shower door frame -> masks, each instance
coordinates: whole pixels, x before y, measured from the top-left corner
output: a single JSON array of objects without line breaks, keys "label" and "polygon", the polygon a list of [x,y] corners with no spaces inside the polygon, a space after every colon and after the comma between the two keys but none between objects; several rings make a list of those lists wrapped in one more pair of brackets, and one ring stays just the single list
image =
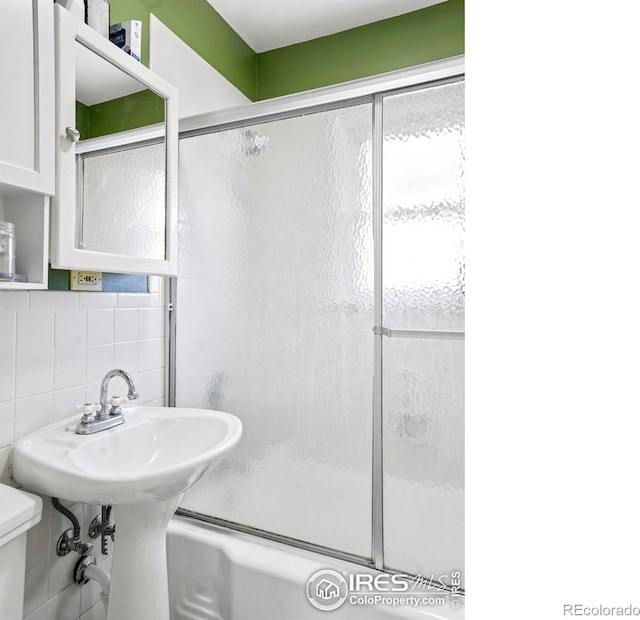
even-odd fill
[{"label": "shower door frame", "polygon": [[[272,121],[366,103],[372,104],[372,186],[374,254],[374,319],[373,323],[374,347],[372,435],[372,530],[371,559],[359,556],[188,510],[179,508],[176,514],[188,517],[243,534],[247,534],[341,560],[387,572],[398,572],[384,566],[383,482],[382,337],[464,339],[464,331],[398,330],[384,327],[382,312],[383,287],[382,274],[382,157],[383,133],[382,112],[383,98],[389,95],[459,80],[465,77],[464,55],[446,59],[336,85],[181,119],[179,126],[179,139],[233,129],[253,124]],[[176,386],[176,313],[178,306],[176,277],[170,277],[167,288],[168,300],[168,358],[166,381],[166,394],[168,405],[175,408]]]}]

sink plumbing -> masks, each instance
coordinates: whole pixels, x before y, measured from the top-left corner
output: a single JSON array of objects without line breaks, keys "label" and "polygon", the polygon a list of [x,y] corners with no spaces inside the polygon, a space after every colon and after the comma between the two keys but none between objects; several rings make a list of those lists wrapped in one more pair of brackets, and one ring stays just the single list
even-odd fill
[{"label": "sink plumbing", "polygon": [[[74,581],[79,585],[83,585],[94,579],[101,587],[101,598],[106,610],[108,602],[111,580],[111,576],[109,572],[96,564],[95,556],[89,555],[93,548],[93,544],[81,541],[81,530],[79,521],[72,511],[65,507],[58,498],[52,498],[53,506],[71,521],[73,527],[66,530],[59,538],[56,547],[57,556],[65,556],[74,551],[81,555],[74,568]],[[95,517],[89,526],[89,536],[93,538],[102,537],[101,544],[101,551],[103,555],[108,555],[108,536],[113,542],[115,535],[115,525],[111,523],[111,515],[112,507],[102,505],[102,516]]]},{"label": "sink plumbing", "polygon": [[78,520],[70,510],[61,504],[58,498],[52,498],[52,502],[54,507],[71,521],[73,527],[65,531],[58,540],[56,550],[58,556],[64,556],[74,551],[78,553],[82,556],[89,554],[94,546],[90,543],[82,542],[80,538],[80,525]]}]

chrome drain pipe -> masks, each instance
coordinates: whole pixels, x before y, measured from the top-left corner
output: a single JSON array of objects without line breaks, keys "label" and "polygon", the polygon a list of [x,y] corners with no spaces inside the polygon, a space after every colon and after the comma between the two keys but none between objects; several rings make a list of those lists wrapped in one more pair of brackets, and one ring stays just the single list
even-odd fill
[{"label": "chrome drain pipe", "polygon": [[74,570],[74,581],[79,585],[83,585],[92,580],[97,582],[101,589],[101,600],[105,607],[105,613],[107,610],[111,580],[111,574],[105,569],[96,565],[96,560],[94,556],[83,556],[77,563]]}]

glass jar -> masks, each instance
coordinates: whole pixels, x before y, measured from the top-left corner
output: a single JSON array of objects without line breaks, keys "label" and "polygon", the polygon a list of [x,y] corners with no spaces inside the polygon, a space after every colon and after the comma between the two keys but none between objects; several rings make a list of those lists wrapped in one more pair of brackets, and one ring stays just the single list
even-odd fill
[{"label": "glass jar", "polygon": [[0,280],[5,280],[13,281],[15,274],[15,231],[13,223],[0,221]]}]

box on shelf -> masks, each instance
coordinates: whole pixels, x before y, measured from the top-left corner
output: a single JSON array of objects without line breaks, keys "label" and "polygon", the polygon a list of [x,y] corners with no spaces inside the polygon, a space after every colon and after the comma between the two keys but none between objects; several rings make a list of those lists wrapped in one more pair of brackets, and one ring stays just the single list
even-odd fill
[{"label": "box on shelf", "polygon": [[109,40],[122,49],[136,60],[141,61],[141,40],[142,22],[139,20],[128,20],[128,21],[117,23],[110,26]]}]

